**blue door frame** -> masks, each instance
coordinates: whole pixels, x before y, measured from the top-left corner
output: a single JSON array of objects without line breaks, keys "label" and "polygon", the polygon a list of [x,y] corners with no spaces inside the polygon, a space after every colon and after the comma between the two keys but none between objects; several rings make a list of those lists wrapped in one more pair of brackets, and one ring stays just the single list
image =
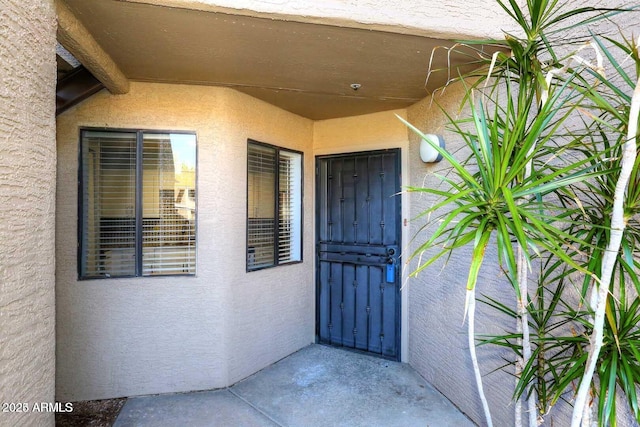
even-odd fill
[{"label": "blue door frame", "polygon": [[316,272],[316,336],[318,342],[366,352],[390,359],[400,360],[400,282],[399,255],[401,246],[400,149],[384,150],[316,157]]}]

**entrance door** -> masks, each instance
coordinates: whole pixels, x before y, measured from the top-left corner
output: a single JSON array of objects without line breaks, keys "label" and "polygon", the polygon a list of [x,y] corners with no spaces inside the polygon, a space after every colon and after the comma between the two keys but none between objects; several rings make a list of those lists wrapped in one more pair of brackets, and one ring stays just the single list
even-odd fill
[{"label": "entrance door", "polygon": [[400,150],[390,150],[321,157],[317,158],[317,297],[317,333],[319,342],[373,353],[399,361],[400,322],[400,303],[398,258],[400,246],[400,169]]}]

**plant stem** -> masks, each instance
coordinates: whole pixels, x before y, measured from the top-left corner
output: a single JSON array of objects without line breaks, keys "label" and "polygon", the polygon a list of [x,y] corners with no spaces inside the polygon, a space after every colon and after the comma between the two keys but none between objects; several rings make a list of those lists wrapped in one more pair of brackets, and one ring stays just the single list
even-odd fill
[{"label": "plant stem", "polygon": [[[524,367],[523,358],[516,353],[515,368],[515,373],[516,389],[520,382],[520,378],[523,372]],[[518,397],[515,403],[515,421],[514,423],[515,427],[522,427],[522,397]],[[519,337],[522,333],[522,319],[518,316],[516,316],[516,333]],[[522,347],[522,338],[518,337],[516,341],[516,345]]]},{"label": "plant stem", "polygon": [[467,291],[468,332],[468,343],[474,371],[476,383],[479,395],[483,408],[488,427],[493,427],[492,419],[489,408],[483,388],[482,379],[476,354],[475,339],[475,287]]},{"label": "plant stem", "polygon": [[[522,364],[523,368],[527,365],[532,355],[528,317],[528,281],[527,258],[525,254],[525,249],[522,245],[518,245],[517,250],[517,274],[519,290],[519,297],[517,303],[518,318],[521,325],[522,335]],[[535,387],[530,387],[531,392],[527,398],[527,411],[529,415],[529,427],[537,427],[537,412],[535,403],[536,399]],[[541,89],[541,108],[545,105],[548,100],[550,83],[552,75],[547,75],[546,86]],[[525,165],[523,181],[531,177],[533,166],[531,157]],[[535,145],[532,145],[527,153],[528,158],[534,153]],[[543,109],[539,108],[538,114]]]},{"label": "plant stem", "polygon": [[[531,357],[532,353],[530,337],[530,331],[528,321],[528,311],[527,307],[528,299],[528,278],[527,261],[524,253],[524,249],[519,245],[517,249],[517,257],[518,279],[519,289],[520,295],[517,302],[518,317],[522,333],[522,367],[526,366]],[[531,386],[530,392],[527,398],[527,409],[529,421],[529,427],[537,427],[536,395],[535,388]]]},{"label": "plant stem", "polygon": [[632,98],[627,133],[627,138],[624,144],[621,165],[620,175],[616,184],[611,223],[611,232],[608,245],[603,256],[600,279],[596,286],[597,295],[595,309],[594,327],[589,340],[590,344],[589,355],[583,376],[580,383],[573,410],[571,427],[579,427],[582,419],[588,394],[591,387],[593,376],[603,342],[603,330],[607,298],[613,270],[620,247],[624,230],[626,226],[626,221],[624,215],[624,205],[625,193],[637,154],[636,141],[638,126],[638,120],[640,112],[640,78],[637,82]]}]

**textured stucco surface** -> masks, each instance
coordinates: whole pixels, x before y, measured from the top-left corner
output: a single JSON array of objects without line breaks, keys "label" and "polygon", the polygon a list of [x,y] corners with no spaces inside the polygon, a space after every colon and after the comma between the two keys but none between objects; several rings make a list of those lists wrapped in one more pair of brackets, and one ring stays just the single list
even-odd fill
[{"label": "textured stucco surface", "polygon": [[406,128],[396,116],[405,117],[406,113],[404,109],[394,110],[352,117],[324,120],[314,122],[313,141],[313,147],[315,155],[362,151],[389,148],[407,148],[407,137]]},{"label": "textured stucco surface", "polygon": [[1,0],[0,5],[0,73],[2,80],[0,87],[0,402],[26,403],[30,406],[28,412],[0,412],[0,426],[39,426],[54,425],[53,413],[32,413],[33,403],[54,402],[54,350],[55,346],[54,281],[55,166],[56,162],[54,104],[55,82],[55,15],[52,1],[32,0]]},{"label": "textured stucco surface", "polygon": [[[315,316],[312,236],[304,235],[304,262],[250,273],[245,273],[246,185],[246,140],[250,138],[304,152],[304,224],[307,229],[313,224],[312,193],[313,174],[312,122],[230,89],[196,86],[132,83],[130,94],[112,95],[103,91],[58,117],[57,286],[57,392],[59,398],[77,400],[209,389],[227,386],[280,359],[313,341]],[[197,273],[195,277],[160,277],[77,281],[76,247],[78,126],[196,131],[198,140],[197,225]]]},{"label": "textured stucco surface", "polygon": [[436,37],[459,39],[463,37],[485,38],[500,36],[502,30],[511,30],[506,15],[496,2],[492,0],[442,1],[422,0],[412,0],[410,4],[402,0],[332,0],[319,2],[314,0],[302,0],[291,2],[276,0],[127,0],[132,2],[165,5],[253,16],[261,16],[270,18],[372,29]]}]

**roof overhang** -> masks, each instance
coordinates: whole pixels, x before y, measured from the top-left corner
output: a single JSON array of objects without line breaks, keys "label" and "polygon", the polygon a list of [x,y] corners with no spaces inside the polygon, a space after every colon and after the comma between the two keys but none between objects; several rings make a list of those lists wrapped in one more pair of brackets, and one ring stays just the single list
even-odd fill
[{"label": "roof overhang", "polygon": [[[146,3],[106,0],[66,0],[62,11],[69,11],[78,24],[62,30],[67,35],[80,28],[84,29],[67,38],[58,39],[113,93],[124,93],[127,80],[223,86],[233,88],[297,114],[316,120],[356,115],[407,107],[446,84],[449,78],[474,68],[477,57],[471,50],[449,50],[455,43],[437,38],[386,31],[240,15]],[[96,57],[100,60],[97,73],[90,66]],[[87,51],[78,56],[78,44]],[[428,70],[433,70],[426,85]]]}]

